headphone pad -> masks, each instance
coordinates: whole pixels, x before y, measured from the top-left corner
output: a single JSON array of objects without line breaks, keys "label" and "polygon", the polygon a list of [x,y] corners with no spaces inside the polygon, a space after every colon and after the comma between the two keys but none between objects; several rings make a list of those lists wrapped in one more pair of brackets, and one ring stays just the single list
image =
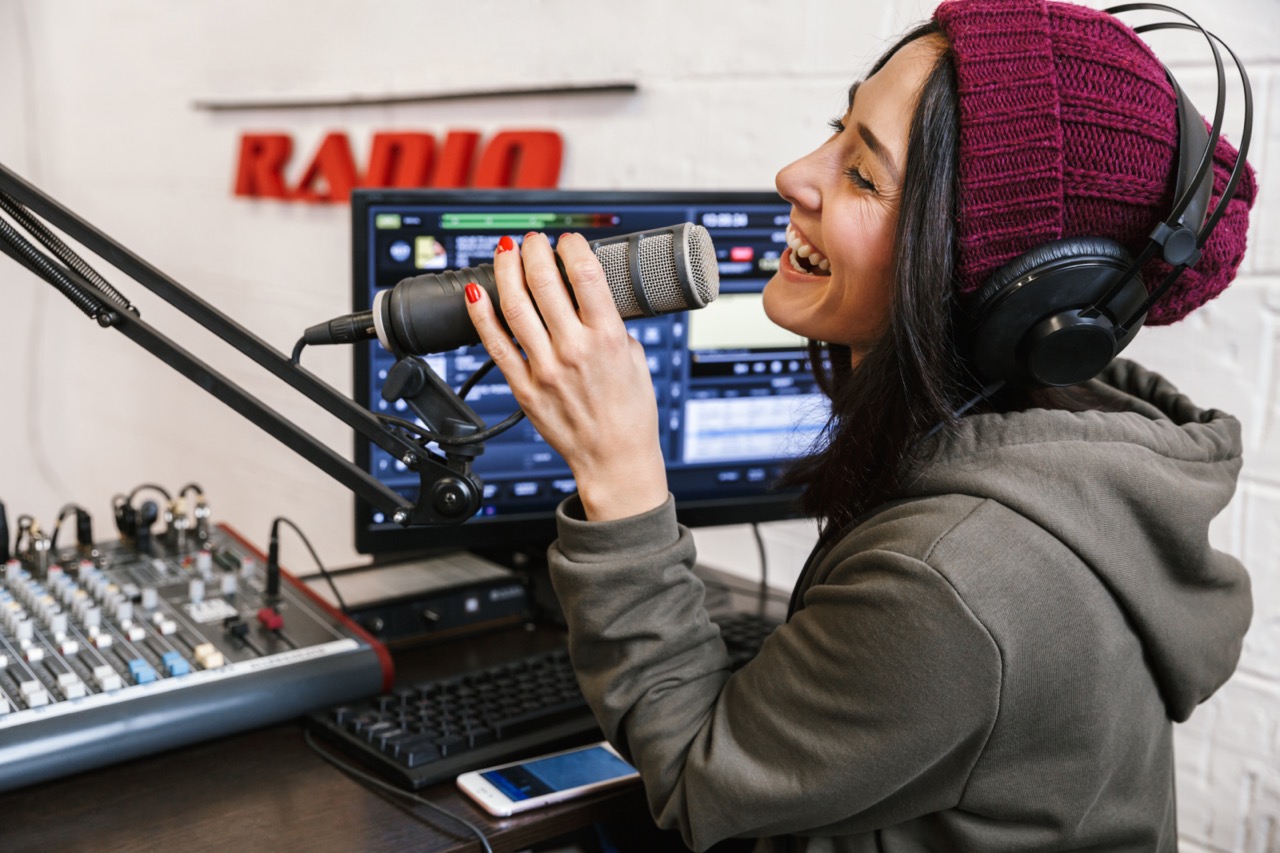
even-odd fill
[{"label": "headphone pad", "polygon": [[1052,241],[1040,245],[1013,259],[991,274],[980,290],[974,304],[974,311],[980,322],[988,306],[1007,286],[1040,267],[1058,263],[1076,257],[1083,259],[1097,257],[1113,259],[1127,266],[1132,262],[1132,257],[1128,251],[1113,240],[1095,237],[1078,237],[1070,239]]},{"label": "headphone pad", "polygon": [[[1072,385],[1087,381],[1099,373],[1130,340],[1140,321],[1120,334],[1114,325],[1141,305],[1147,294],[1140,275],[1129,275],[1134,261],[1128,251],[1114,241],[1105,238],[1087,237],[1044,243],[1004,265],[983,285],[975,302],[976,322],[973,340],[974,366],[985,381],[1003,380],[1007,384],[1035,387]],[[1126,284],[1103,306],[1098,301],[1128,274]]]}]

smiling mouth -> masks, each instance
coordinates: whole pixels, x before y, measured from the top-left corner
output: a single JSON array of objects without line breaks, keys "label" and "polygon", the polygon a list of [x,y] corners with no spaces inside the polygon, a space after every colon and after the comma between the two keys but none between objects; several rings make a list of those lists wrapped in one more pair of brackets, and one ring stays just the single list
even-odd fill
[{"label": "smiling mouth", "polygon": [[791,250],[787,255],[791,266],[795,270],[806,275],[823,276],[830,276],[830,262],[824,255],[800,237],[792,225],[788,224],[786,231],[786,241]]}]

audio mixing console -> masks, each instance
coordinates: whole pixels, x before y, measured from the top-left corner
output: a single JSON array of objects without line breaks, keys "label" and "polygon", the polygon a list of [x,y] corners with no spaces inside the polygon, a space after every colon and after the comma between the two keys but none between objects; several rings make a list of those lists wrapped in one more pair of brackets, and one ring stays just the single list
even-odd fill
[{"label": "audio mixing console", "polygon": [[321,707],[386,691],[393,678],[387,651],[284,572],[277,590],[259,553],[226,526],[209,526],[207,510],[193,519],[167,512],[165,529],[153,537],[145,527],[128,527],[134,535],[104,543],[84,542],[59,550],[26,515],[13,554],[0,569],[0,791],[290,718]]}]

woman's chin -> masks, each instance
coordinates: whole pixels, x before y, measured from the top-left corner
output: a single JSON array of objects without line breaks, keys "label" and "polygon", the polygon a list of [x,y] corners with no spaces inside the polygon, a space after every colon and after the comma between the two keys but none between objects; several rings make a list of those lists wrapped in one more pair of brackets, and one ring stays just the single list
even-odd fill
[{"label": "woman's chin", "polygon": [[809,285],[798,285],[779,272],[766,285],[762,294],[762,306],[765,314],[774,324],[804,338],[821,338],[813,333],[814,319],[821,319],[821,299],[814,299],[820,294]]}]

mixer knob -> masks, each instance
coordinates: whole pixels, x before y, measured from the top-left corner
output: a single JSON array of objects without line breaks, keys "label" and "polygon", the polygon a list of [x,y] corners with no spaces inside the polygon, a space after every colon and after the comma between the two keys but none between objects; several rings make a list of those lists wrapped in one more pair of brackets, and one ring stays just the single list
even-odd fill
[{"label": "mixer knob", "polygon": [[153,610],[157,607],[158,599],[157,590],[153,587],[146,587],[142,589],[141,598],[141,604],[144,609],[149,610]]},{"label": "mixer knob", "polygon": [[213,568],[213,559],[212,554],[209,550],[205,549],[198,552],[196,559],[196,566],[201,575],[206,581],[211,579]]},{"label": "mixer knob", "polygon": [[205,593],[205,581],[199,578],[193,578],[189,583],[188,595],[191,603],[198,604],[203,601]]}]

